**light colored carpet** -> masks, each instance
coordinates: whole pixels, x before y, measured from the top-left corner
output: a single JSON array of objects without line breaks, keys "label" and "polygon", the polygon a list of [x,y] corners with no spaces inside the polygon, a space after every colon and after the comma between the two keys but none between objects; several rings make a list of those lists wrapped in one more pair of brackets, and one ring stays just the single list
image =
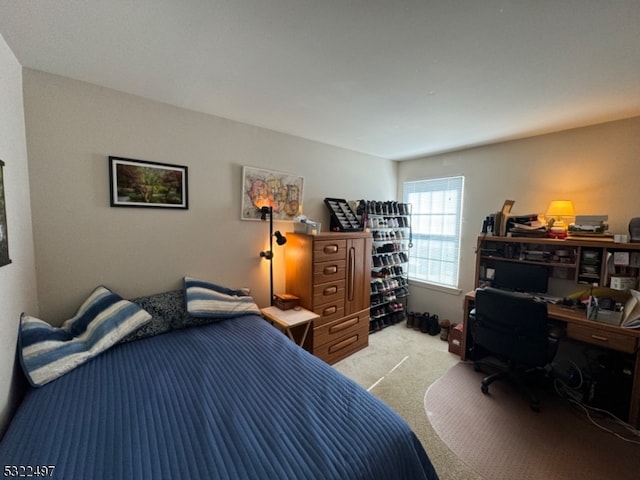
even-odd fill
[{"label": "light colored carpet", "polygon": [[[490,395],[483,395],[480,390],[480,382],[484,374],[475,372],[471,363],[458,363],[428,389],[424,399],[427,416],[439,436],[461,460],[488,479],[497,480],[543,480],[566,479],[597,480],[605,479],[636,480],[640,479],[640,445],[626,442],[596,427],[586,420],[585,414],[553,394],[540,392],[541,410],[538,414],[530,409],[528,401],[513,387],[500,380],[490,386]],[[606,426],[625,432],[610,422]]]},{"label": "light colored carpet", "polygon": [[335,364],[335,368],[382,400],[404,418],[414,431],[424,446],[441,480],[486,480],[457,457],[437,435],[426,417],[424,409],[424,396],[427,388],[459,361],[459,357],[448,352],[448,344],[435,336],[430,336],[408,328],[403,324],[397,324],[370,335],[368,347]]}]

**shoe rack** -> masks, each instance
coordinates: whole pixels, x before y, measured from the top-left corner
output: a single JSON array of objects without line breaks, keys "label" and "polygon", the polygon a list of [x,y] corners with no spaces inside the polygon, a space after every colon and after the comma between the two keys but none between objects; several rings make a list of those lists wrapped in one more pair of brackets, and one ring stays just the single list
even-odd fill
[{"label": "shoe rack", "polygon": [[407,303],[409,294],[408,283],[408,273],[409,249],[412,245],[411,224],[411,205],[394,201],[367,201],[362,212],[363,225],[372,233],[371,299],[370,316],[370,333],[374,332],[391,325],[405,320],[407,313]]}]

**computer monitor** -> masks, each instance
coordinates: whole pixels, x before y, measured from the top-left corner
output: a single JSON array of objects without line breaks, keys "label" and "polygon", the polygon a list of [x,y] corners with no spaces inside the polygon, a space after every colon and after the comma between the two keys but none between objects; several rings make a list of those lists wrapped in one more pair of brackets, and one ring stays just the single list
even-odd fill
[{"label": "computer monitor", "polygon": [[548,289],[548,282],[549,272],[547,266],[515,262],[498,262],[496,266],[492,286],[499,289],[538,294],[546,294]]}]

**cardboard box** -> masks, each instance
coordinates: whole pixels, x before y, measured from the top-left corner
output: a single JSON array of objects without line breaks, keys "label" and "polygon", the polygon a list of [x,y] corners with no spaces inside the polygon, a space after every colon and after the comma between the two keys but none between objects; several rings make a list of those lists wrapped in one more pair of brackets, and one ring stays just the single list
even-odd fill
[{"label": "cardboard box", "polygon": [[612,276],[610,283],[610,288],[617,290],[627,290],[636,288],[637,281],[636,277],[620,276]]},{"label": "cardboard box", "polygon": [[463,323],[459,323],[453,325],[450,331],[448,342],[449,342],[448,351],[457,355],[461,357],[462,351],[462,341],[464,333],[463,327]]}]

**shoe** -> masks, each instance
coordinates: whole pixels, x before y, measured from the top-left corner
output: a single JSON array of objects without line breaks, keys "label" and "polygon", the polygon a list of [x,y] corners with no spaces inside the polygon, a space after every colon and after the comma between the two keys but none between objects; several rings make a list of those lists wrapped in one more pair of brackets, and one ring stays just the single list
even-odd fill
[{"label": "shoe", "polygon": [[429,331],[429,323],[430,315],[427,311],[420,316],[420,319],[418,329],[423,333],[428,333]]},{"label": "shoe", "polygon": [[441,329],[439,322],[438,315],[433,314],[435,315],[430,316],[430,317],[428,321],[428,334],[432,336],[438,335],[440,333]]}]

